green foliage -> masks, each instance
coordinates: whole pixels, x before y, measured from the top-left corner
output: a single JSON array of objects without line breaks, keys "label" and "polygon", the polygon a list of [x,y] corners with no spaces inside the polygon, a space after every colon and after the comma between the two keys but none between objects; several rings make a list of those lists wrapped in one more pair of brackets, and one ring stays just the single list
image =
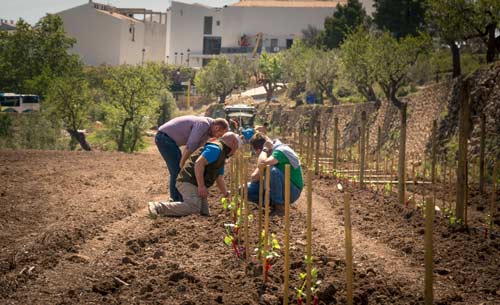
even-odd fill
[{"label": "green foliage", "polygon": [[348,0],[346,5],[337,5],[336,9],[332,17],[326,17],[324,24],[324,31],[322,31],[320,39],[323,45],[330,49],[337,48],[341,45],[349,31],[356,28],[365,22],[366,18],[367,18],[366,13],[359,0]]},{"label": "green foliage", "polygon": [[338,52],[334,50],[326,51],[315,49],[311,50],[311,54],[306,61],[306,76],[307,82],[306,88],[312,91],[319,92],[322,97],[324,92],[332,104],[339,104],[333,94],[333,89],[339,73],[339,67]]},{"label": "green foliage", "polygon": [[48,89],[46,100],[44,106],[49,115],[59,119],[63,122],[63,126],[67,129],[75,130],[83,129],[88,121],[89,112],[92,104],[89,92],[88,82],[84,78],[70,77],[63,78],[57,78],[52,80]]},{"label": "green foliage", "polygon": [[[10,122],[10,126],[6,132],[5,136],[0,136],[0,149],[35,149],[58,150],[67,148],[67,142],[68,138],[61,130],[60,120],[54,120],[51,116],[41,112],[34,112],[27,114],[20,115],[12,114],[2,114],[2,121]],[[9,116],[8,120],[4,115]]]},{"label": "green foliage", "polygon": [[69,55],[68,51],[76,41],[68,36],[64,32],[62,20],[59,16],[48,14],[37,23],[33,28],[21,19],[18,21],[16,30],[12,34],[0,33],[0,78],[0,91],[38,94],[43,97],[50,83],[51,79],[70,75],[77,75],[82,73],[82,65],[77,55]]},{"label": "green foliage", "polygon": [[177,110],[177,106],[174,98],[171,92],[166,89],[162,89],[160,92],[160,110],[158,120],[158,124],[159,126],[173,118],[173,116],[176,110]]},{"label": "green foliage", "polygon": [[[300,300],[305,297],[307,295],[305,289],[306,291],[307,278],[307,274],[308,273],[304,272],[299,274],[298,278],[300,285],[296,287],[295,288],[295,289],[297,293],[297,299]],[[314,298],[316,296],[319,290],[319,287],[322,281],[318,279],[318,274],[319,270],[316,268],[312,268],[311,271],[311,294]],[[312,257],[308,257],[306,256],[304,257],[306,264],[311,264],[314,262],[313,261]]]},{"label": "green foliage", "polygon": [[367,30],[360,26],[357,30],[349,34],[341,46],[341,65],[342,77],[354,84],[360,94],[361,94],[369,101],[377,100],[373,86],[376,80],[374,66],[370,61],[371,51],[371,44],[374,38]]},{"label": "green foliage", "polygon": [[8,137],[12,133],[12,129],[13,121],[10,114],[6,113],[0,113],[0,138]]},{"label": "green foliage", "polygon": [[199,71],[196,75],[195,80],[196,87],[200,93],[206,96],[214,96],[218,97],[220,103],[224,103],[227,96],[236,88],[240,86],[245,86],[248,81],[249,75],[245,70],[249,65],[242,59],[238,59],[235,64],[231,63],[227,57],[223,56],[218,56],[210,61],[210,63]]},{"label": "green foliage", "polygon": [[109,136],[116,142],[118,151],[133,152],[140,148],[144,131],[156,122],[157,110],[160,104],[160,93],[165,84],[160,83],[161,78],[158,74],[158,69],[150,66],[119,66],[109,71],[108,78],[104,79],[104,99],[101,107],[104,113],[105,119],[104,123],[109,133]]},{"label": "green foliage", "polygon": [[376,10],[373,17],[373,21],[377,25],[379,29],[389,31],[397,38],[401,38],[410,35],[417,35],[424,25],[425,13],[425,0],[375,0],[374,6]]},{"label": "green foliage", "polygon": [[410,69],[415,63],[421,54],[426,53],[430,45],[430,40],[428,36],[424,35],[416,37],[408,36],[397,41],[389,32],[385,32],[373,40],[370,46],[369,62],[372,66],[376,80],[381,87],[387,99],[391,101],[395,106],[400,107],[401,103],[396,96],[398,90],[408,82]]},{"label": "green foliage", "polygon": [[262,53],[257,63],[254,67],[254,75],[257,80],[257,83],[261,85],[265,88],[266,92],[266,101],[270,101],[276,89],[284,87],[283,83],[285,74],[284,73],[284,67],[283,54],[281,53],[272,54],[266,53]]},{"label": "green foliage", "polygon": [[[321,41],[322,33],[319,29],[311,25],[307,25],[309,26],[305,29],[302,29],[302,40],[301,40],[304,45],[308,47],[317,47],[321,45]],[[297,40],[292,44],[292,47],[296,44]]]}]

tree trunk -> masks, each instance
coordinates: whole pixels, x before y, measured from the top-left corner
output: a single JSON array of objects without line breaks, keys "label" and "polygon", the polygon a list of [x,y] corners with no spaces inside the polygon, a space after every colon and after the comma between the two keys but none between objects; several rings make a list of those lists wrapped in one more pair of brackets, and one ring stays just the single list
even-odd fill
[{"label": "tree trunk", "polygon": [[496,41],[495,34],[497,23],[495,22],[491,22],[491,23],[487,25],[486,30],[487,28],[487,52],[486,59],[487,63],[490,63],[494,61],[496,56],[497,51],[496,48]]},{"label": "tree trunk", "polygon": [[333,105],[338,105],[339,103],[338,99],[335,96],[332,91],[333,90],[327,90],[326,93],[326,95],[328,99],[332,106]]},{"label": "tree trunk", "polygon": [[219,102],[220,104],[224,104],[226,99],[226,95],[220,95],[219,98]]},{"label": "tree trunk", "polygon": [[131,120],[130,118],[126,118],[123,122],[122,126],[121,124],[121,128],[120,135],[118,141],[118,151],[119,151],[123,152],[124,150],[125,130],[127,125]]},{"label": "tree trunk", "polygon": [[455,42],[454,41],[447,44],[451,47],[450,48],[452,55],[452,67],[453,71],[452,72],[452,78],[455,78],[461,75],[461,69],[460,54],[460,50]]},{"label": "tree trunk", "polygon": [[270,83],[269,88],[268,88],[264,86],[264,87],[266,90],[266,102],[270,102],[272,98],[274,92],[274,88]]},{"label": "tree trunk", "polygon": [[67,131],[74,140],[78,142],[83,150],[87,151],[91,151],[91,147],[87,141],[86,140],[85,134],[76,130],[72,129],[67,129]]}]

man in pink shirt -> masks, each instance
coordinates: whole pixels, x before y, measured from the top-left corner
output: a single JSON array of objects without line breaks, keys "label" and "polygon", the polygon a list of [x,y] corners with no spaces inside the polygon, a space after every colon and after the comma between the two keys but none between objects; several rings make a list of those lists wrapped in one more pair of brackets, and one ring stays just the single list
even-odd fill
[{"label": "man in pink shirt", "polygon": [[[170,173],[170,196],[172,201],[182,201],[182,197],[175,185],[177,176],[184,164],[191,154],[204,144],[210,138],[218,138],[228,131],[229,125],[225,119],[221,118],[214,119],[207,117],[191,115],[186,115],[171,120],[159,127],[155,140],[157,146],[160,153],[164,159]],[[182,154],[180,148],[181,146],[185,146]]]}]

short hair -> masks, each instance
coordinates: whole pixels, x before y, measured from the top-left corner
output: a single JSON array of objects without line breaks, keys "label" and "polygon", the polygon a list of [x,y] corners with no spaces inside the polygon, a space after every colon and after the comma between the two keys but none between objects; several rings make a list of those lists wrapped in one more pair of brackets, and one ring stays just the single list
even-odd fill
[{"label": "short hair", "polygon": [[230,129],[229,128],[229,124],[227,120],[223,118],[217,118],[213,120],[213,125],[216,125],[226,130]]},{"label": "short hair", "polygon": [[249,142],[253,149],[256,150],[262,150],[264,145],[267,140],[267,138],[262,134],[258,132],[254,135],[253,135]]}]

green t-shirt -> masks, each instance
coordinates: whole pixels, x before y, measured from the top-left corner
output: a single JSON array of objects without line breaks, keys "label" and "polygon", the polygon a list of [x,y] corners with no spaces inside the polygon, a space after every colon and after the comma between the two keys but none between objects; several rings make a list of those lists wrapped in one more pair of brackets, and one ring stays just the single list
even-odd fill
[{"label": "green t-shirt", "polygon": [[[300,166],[294,170],[293,166],[290,166],[290,179],[293,184],[299,188],[302,189],[304,185],[303,181],[302,170]],[[273,151],[272,153],[272,157],[274,157],[279,162],[275,166],[284,173],[285,173],[285,165],[290,163],[288,159],[284,153],[280,151]]]}]

